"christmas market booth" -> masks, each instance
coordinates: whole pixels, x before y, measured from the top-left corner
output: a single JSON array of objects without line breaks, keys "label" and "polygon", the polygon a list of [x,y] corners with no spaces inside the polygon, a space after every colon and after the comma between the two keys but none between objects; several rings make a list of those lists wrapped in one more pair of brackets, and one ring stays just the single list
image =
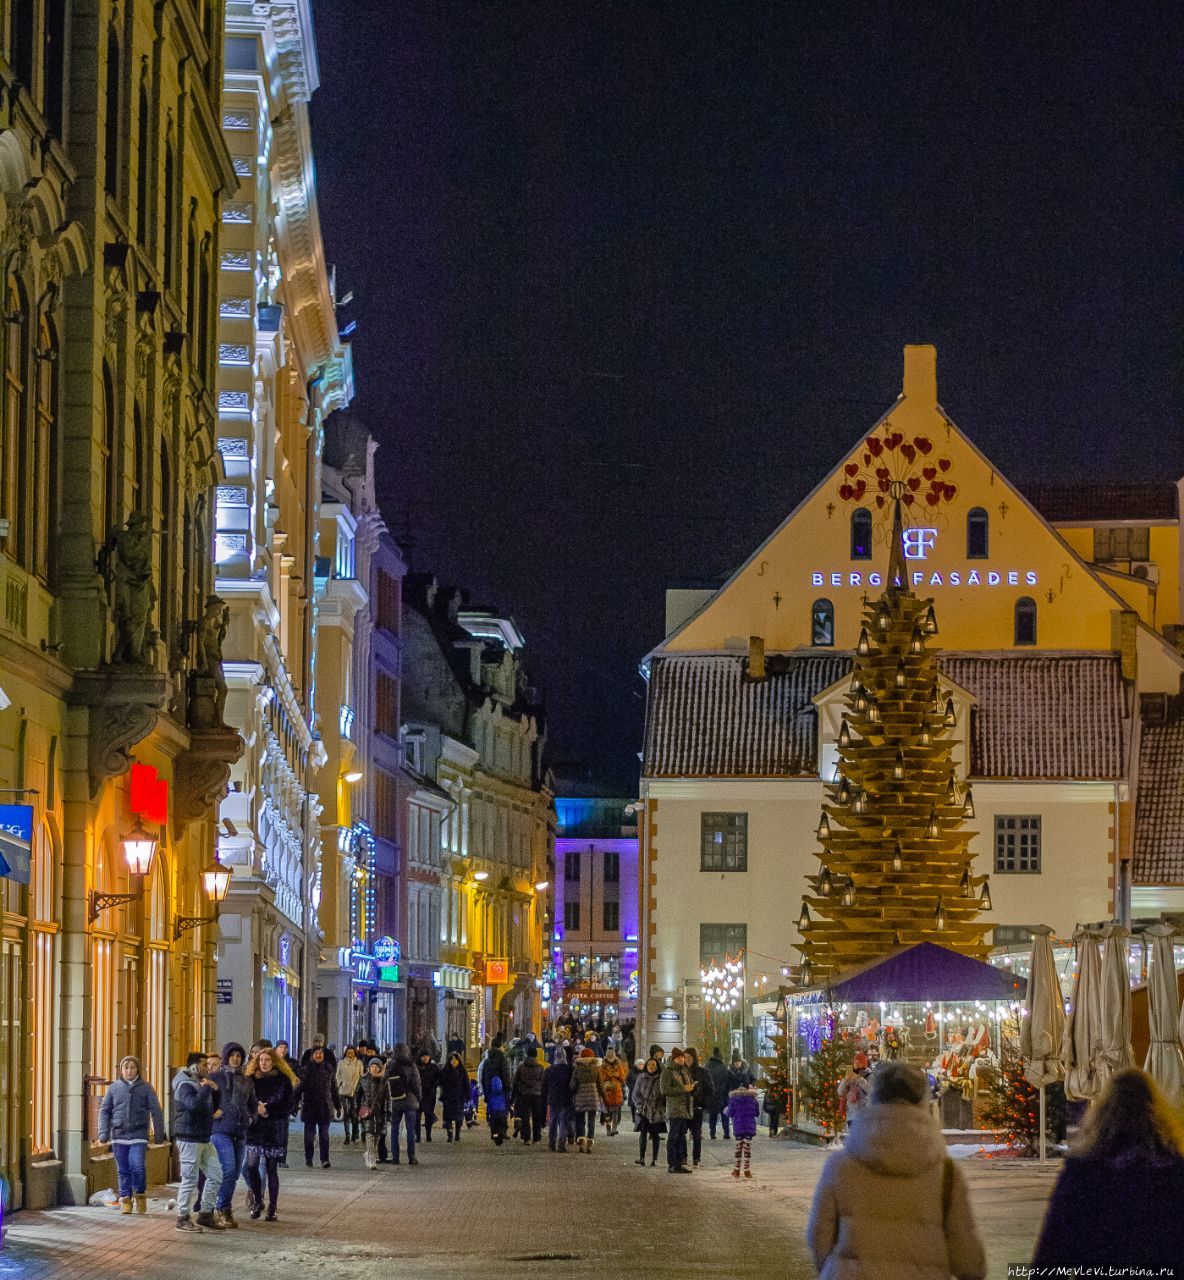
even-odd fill
[{"label": "christmas market booth", "polygon": [[922,1068],[930,1077],[944,1130],[961,1132],[987,1129],[985,1084],[1012,1050],[1027,984],[1013,974],[931,942],[920,942],[841,975],[825,985],[797,991],[787,997],[789,1076],[793,1092],[793,1127],[806,1134],[832,1138],[844,1127],[844,1106],[837,1087],[853,1064],[873,1070],[878,1060],[901,1060]]}]

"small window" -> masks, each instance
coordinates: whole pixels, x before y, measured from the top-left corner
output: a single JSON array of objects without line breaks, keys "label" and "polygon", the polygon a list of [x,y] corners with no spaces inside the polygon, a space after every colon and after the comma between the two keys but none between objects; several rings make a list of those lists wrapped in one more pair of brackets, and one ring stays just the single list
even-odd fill
[{"label": "small window", "polygon": [[619,930],[619,903],[615,901],[605,901],[603,905],[603,930],[607,932],[615,932]]},{"label": "small window", "polygon": [[850,535],[850,559],[855,560],[872,560],[872,518],[870,510],[866,508],[858,508],[852,513]]},{"label": "small window", "polygon": [[1094,529],[1094,562],[1099,563],[1109,563],[1128,560],[1145,561],[1150,558],[1149,541],[1149,527],[1120,526]]},{"label": "small window", "polygon": [[565,856],[565,880],[573,882],[579,882],[580,878],[580,862],[579,855],[574,852],[568,852]]},{"label": "small window", "polygon": [[620,879],[620,855],[615,852],[607,852],[604,856],[604,867],[603,878],[606,883],[618,883]]},{"label": "small window", "polygon": [[564,905],[564,919],[565,929],[569,931],[578,931],[580,927],[580,902],[576,900],[567,900]]},{"label": "small window", "polygon": [[967,516],[967,559],[986,559],[989,555],[989,516],[984,508],[973,508]]},{"label": "small window", "polygon": [[701,871],[747,872],[747,813],[703,813],[701,817]]},{"label": "small window", "polygon": [[1015,873],[1039,873],[1041,869],[1041,816],[1021,816],[999,815],[995,819],[995,872],[1000,874]]},{"label": "small window", "polygon": [[1030,646],[1036,644],[1037,634],[1037,609],[1036,602],[1030,597],[1023,597],[1016,601],[1014,616],[1014,642],[1016,646]]},{"label": "small window", "polygon": [[827,599],[820,599],[813,602],[811,614],[811,627],[812,645],[817,647],[834,645],[834,611],[832,602]]},{"label": "small window", "polygon": [[745,923],[700,923],[700,964],[707,965],[741,957],[746,950],[747,940],[747,927]]}]

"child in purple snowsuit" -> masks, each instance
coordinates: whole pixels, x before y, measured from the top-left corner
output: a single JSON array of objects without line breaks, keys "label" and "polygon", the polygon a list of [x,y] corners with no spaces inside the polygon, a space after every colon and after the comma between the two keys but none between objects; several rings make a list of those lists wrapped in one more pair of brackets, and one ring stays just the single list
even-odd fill
[{"label": "child in purple snowsuit", "polygon": [[735,1159],[732,1177],[739,1179],[743,1163],[743,1175],[747,1180],[752,1178],[750,1166],[752,1138],[756,1135],[759,1115],[759,1108],[756,1087],[748,1085],[729,1092],[726,1111],[731,1121],[733,1135],[736,1139]]}]

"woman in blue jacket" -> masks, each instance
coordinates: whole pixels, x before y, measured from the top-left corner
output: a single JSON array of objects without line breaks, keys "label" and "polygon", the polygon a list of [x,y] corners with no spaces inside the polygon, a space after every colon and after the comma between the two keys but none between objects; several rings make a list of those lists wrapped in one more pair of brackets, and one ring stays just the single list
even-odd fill
[{"label": "woman in blue jacket", "polygon": [[99,1115],[99,1142],[112,1144],[116,1166],[122,1213],[145,1213],[147,1209],[146,1186],[146,1158],[150,1119],[157,1143],[166,1142],[166,1129],[162,1109],[154,1089],[143,1077],[139,1059],[128,1054],[119,1063],[120,1078],[112,1083],[104,1096]]}]

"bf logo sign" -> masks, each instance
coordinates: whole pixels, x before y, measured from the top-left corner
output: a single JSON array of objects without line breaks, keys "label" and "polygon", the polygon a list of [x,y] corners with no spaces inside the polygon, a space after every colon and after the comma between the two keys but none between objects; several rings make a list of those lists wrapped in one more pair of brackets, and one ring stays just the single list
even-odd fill
[{"label": "bf logo sign", "polygon": [[913,560],[923,560],[927,558],[928,551],[935,545],[937,530],[933,528],[917,527],[910,527],[902,530],[903,553],[906,559]]}]

